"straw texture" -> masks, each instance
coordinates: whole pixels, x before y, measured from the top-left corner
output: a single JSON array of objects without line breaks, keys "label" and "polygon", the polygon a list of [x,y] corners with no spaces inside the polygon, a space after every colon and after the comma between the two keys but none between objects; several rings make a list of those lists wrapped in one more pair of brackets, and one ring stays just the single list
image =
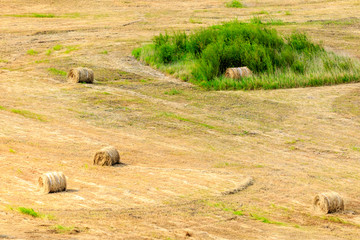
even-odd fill
[{"label": "straw texture", "polygon": [[57,192],[66,191],[67,185],[67,181],[65,175],[61,172],[48,172],[50,173],[45,173],[40,176],[38,180],[39,188],[41,192],[46,193],[52,193]]},{"label": "straw texture", "polygon": [[247,77],[252,75],[252,71],[249,68],[245,67],[240,67],[238,68],[230,68],[226,69],[225,76],[225,77],[233,79],[240,79],[244,77]]},{"label": "straw texture", "polygon": [[326,193],[321,193],[316,195],[313,201],[313,206],[315,211],[325,214],[329,213],[333,213],[341,211],[345,210],[344,209],[344,202],[342,198],[338,193],[334,192],[324,192]]},{"label": "straw texture", "polygon": [[94,74],[93,70],[86,68],[79,67],[77,68],[72,68],[69,72],[67,76],[68,82],[77,83],[82,83],[80,82],[87,83],[93,83],[94,81]]},{"label": "straw texture", "polygon": [[118,152],[114,147],[110,146],[108,147],[102,148],[100,151],[96,152],[93,163],[94,165],[109,166],[120,163],[120,157]]}]

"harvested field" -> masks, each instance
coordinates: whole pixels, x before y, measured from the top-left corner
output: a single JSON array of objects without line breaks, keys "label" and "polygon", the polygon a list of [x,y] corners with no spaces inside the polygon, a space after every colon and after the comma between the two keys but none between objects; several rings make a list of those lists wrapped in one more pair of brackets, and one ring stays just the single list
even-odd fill
[{"label": "harvested field", "polygon": [[[295,29],[306,31],[316,43],[322,41],[326,49],[360,58],[360,36],[358,16],[360,5],[356,0],[325,1],[321,0],[284,2],[279,0],[243,1],[245,8],[227,8],[224,1],[144,1],[67,1],[16,1],[0,0],[0,126],[0,238],[31,239],[357,239],[360,234],[360,200],[359,196],[360,164],[360,113],[358,109],[360,84],[347,84],[332,86],[264,91],[206,91],[141,64],[131,57],[131,51],[166,30],[191,30],[238,18],[245,21],[255,16],[262,16],[264,20],[279,19],[287,23],[273,26],[280,32],[289,33]],[[320,215],[313,212],[313,199],[316,194],[331,191],[339,193],[346,203],[344,212]],[[37,191],[38,178],[43,172],[62,172],[68,177],[67,192],[44,194]],[[123,163],[107,167],[93,165],[94,152],[104,146],[116,146]],[[77,66],[92,68],[96,82],[92,84],[68,84],[63,73]],[[40,215],[36,218],[16,211],[21,207],[32,209]]]}]

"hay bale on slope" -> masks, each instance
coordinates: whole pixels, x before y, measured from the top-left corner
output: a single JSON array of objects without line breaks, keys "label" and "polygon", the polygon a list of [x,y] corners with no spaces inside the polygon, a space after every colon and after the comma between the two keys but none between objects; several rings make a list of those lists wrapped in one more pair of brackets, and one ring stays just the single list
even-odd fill
[{"label": "hay bale on slope", "polygon": [[225,73],[225,77],[233,79],[240,79],[244,77],[247,77],[252,75],[252,72],[248,67],[244,66],[246,67],[232,68],[227,68]]},{"label": "hay bale on slope", "polygon": [[345,210],[344,209],[344,202],[342,198],[338,193],[334,192],[324,192],[326,193],[321,193],[316,195],[313,201],[313,206],[315,211],[325,214],[329,213],[333,213],[341,211]]},{"label": "hay bale on slope", "polygon": [[43,193],[52,193],[57,192],[66,191],[67,185],[67,183],[65,175],[61,172],[48,172],[50,173],[45,173],[40,176],[38,180],[39,188]]},{"label": "hay bale on slope", "polygon": [[93,83],[94,81],[94,73],[92,69],[79,67],[77,68],[72,68],[69,72],[67,76],[68,82],[77,83],[83,82],[86,83]]},{"label": "hay bale on slope", "polygon": [[93,163],[94,165],[109,166],[120,163],[120,157],[118,152],[114,147],[111,146],[103,148],[95,154]]}]

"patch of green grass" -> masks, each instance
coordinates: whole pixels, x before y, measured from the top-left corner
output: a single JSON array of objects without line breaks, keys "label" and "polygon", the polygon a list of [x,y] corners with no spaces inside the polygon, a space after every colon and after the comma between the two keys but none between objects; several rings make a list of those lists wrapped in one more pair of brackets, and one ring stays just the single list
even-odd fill
[{"label": "patch of green grass", "polygon": [[162,116],[170,118],[176,119],[180,121],[193,123],[193,124],[197,125],[210,129],[214,129],[215,127],[210,125],[195,121],[195,120],[188,119],[180,116],[173,113],[165,112],[164,112],[158,116]]},{"label": "patch of green grass", "polygon": [[10,148],[9,151],[11,153],[16,153],[16,151],[14,149]]},{"label": "patch of green grass", "polygon": [[206,205],[217,208],[223,211],[229,212],[237,216],[243,216],[244,214],[243,212],[239,210],[235,210],[235,209],[222,202],[215,202],[205,201]]},{"label": "patch of green grass", "polygon": [[288,15],[292,15],[290,11],[285,11],[285,15],[290,16]]},{"label": "patch of green grass", "polygon": [[285,223],[281,222],[273,221],[265,217],[257,215],[258,214],[250,213],[250,216],[254,219],[260,221],[264,223],[272,224],[281,225],[286,225]]},{"label": "patch of green grass", "polygon": [[73,51],[79,50],[79,46],[77,45],[73,46],[66,46],[66,48],[65,53],[69,53]]},{"label": "patch of green grass", "polygon": [[189,21],[190,23],[195,24],[201,24],[203,23],[199,20],[193,19],[195,18],[190,18]]},{"label": "patch of green grass", "polygon": [[[163,71],[200,86],[208,90],[238,90],[271,89],[305,87],[340,84],[340,83],[360,82],[360,62],[355,59],[344,56],[339,56],[332,52],[325,51],[323,47],[311,41],[306,34],[295,32],[287,36],[282,36],[274,29],[267,26],[272,25],[282,25],[287,24],[280,20],[270,20],[265,22],[258,18],[253,18],[250,23],[233,21],[203,29],[198,30],[188,34],[184,32],[176,32],[172,34],[165,33],[154,37],[153,43],[133,50],[132,54],[135,58]],[[241,81],[224,77],[226,68],[246,66],[253,72],[252,76],[242,78]]]},{"label": "patch of green grass", "polygon": [[73,231],[76,228],[72,226],[69,227],[60,225],[56,225],[51,228],[57,232],[55,233],[64,234],[69,233]]},{"label": "patch of green grass", "polygon": [[48,71],[53,74],[55,75],[66,76],[67,74],[66,72],[55,68],[49,68]]},{"label": "patch of green grass", "polygon": [[269,13],[267,11],[263,10],[261,11],[255,12],[252,14],[261,15],[268,15]]},{"label": "patch of green grass", "polygon": [[355,151],[359,151],[360,153],[360,147],[355,146],[354,145],[351,149]]},{"label": "patch of green grass", "polygon": [[32,216],[32,217],[37,218],[41,216],[40,213],[39,213],[35,211],[31,208],[19,207],[18,210],[20,213]]},{"label": "patch of green grass", "polygon": [[108,52],[109,51],[105,50],[101,52],[99,53],[101,54],[108,54]]},{"label": "patch of green grass", "polygon": [[6,110],[6,108],[2,106],[0,106],[0,110]]},{"label": "patch of green grass", "polygon": [[8,63],[9,61],[4,59],[0,59],[0,63]]},{"label": "patch of green grass", "polygon": [[58,44],[59,45],[55,45],[53,48],[54,51],[58,51],[64,48],[62,45]]},{"label": "patch of green grass", "polygon": [[35,62],[36,64],[43,63],[49,63],[50,62],[49,59],[46,59],[42,60],[36,60]]},{"label": "patch of green grass", "polygon": [[45,54],[48,56],[50,56],[52,52],[52,50],[50,49],[48,49]]},{"label": "patch of green grass", "polygon": [[331,222],[343,224],[350,225],[358,227],[360,227],[360,224],[355,223],[347,221],[339,217],[335,216],[322,216],[321,218],[325,220],[331,221]]},{"label": "patch of green grass", "polygon": [[49,14],[35,13],[29,13],[25,14],[15,14],[5,15],[7,16],[14,17],[18,17],[23,18],[21,17],[34,18],[52,18],[57,17],[53,14]]},{"label": "patch of green grass", "polygon": [[232,0],[232,1],[225,4],[226,7],[229,8],[244,8],[244,5],[240,2],[237,0]]},{"label": "patch of green grass", "polygon": [[169,91],[164,92],[164,94],[169,95],[177,95],[182,93],[183,92],[174,88]]},{"label": "patch of green grass", "polygon": [[37,55],[38,53],[39,52],[32,49],[31,49],[27,51],[27,54],[30,55]]},{"label": "patch of green grass", "polygon": [[278,19],[272,19],[265,21],[261,20],[263,19],[259,17],[252,17],[254,18],[250,19],[250,23],[254,24],[263,25],[284,25],[288,24],[283,21],[284,20]]},{"label": "patch of green grass", "polygon": [[37,114],[26,110],[14,109],[9,110],[13,113],[21,115],[27,118],[35,119],[40,121],[45,122],[47,121],[45,117],[43,115]]}]

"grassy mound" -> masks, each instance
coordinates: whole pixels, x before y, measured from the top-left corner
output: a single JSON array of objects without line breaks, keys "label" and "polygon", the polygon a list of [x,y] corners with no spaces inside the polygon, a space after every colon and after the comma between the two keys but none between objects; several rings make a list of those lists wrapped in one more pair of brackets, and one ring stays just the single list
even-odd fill
[{"label": "grassy mound", "polygon": [[[358,61],[344,56],[339,56],[331,52],[327,52],[319,45],[312,43],[304,33],[294,33],[284,38],[277,33],[277,31],[268,27],[260,21],[252,21],[252,23],[244,23],[237,21],[232,21],[222,25],[218,25],[196,31],[188,35],[183,32],[178,32],[170,35],[166,33],[153,38],[153,43],[133,50],[133,55],[139,60],[159,69],[182,79],[199,85],[207,89],[221,90],[232,89],[271,89],[316,86],[360,81],[360,65]],[[227,67],[247,66],[254,72],[253,76],[244,78],[240,81],[223,77]]]}]

